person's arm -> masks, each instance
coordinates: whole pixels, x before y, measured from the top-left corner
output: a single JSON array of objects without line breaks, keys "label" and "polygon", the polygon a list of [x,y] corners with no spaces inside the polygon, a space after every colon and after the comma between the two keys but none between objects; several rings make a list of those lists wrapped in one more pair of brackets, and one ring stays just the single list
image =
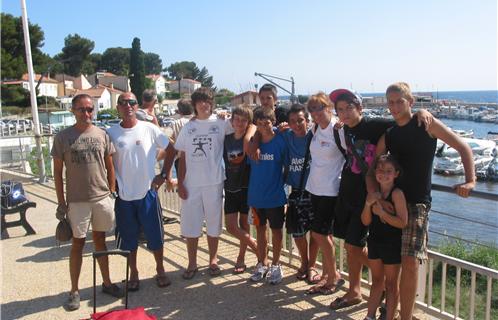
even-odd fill
[{"label": "person's arm", "polygon": [[432,136],[441,140],[448,145],[456,150],[460,155],[465,173],[465,181],[466,182],[454,185],[457,194],[462,197],[468,197],[471,191],[475,186],[476,183],[475,168],[472,151],[468,144],[467,144],[440,121],[434,118],[434,121],[430,127],[429,132]]},{"label": "person's arm", "polygon": [[114,167],[111,154],[108,155],[104,157],[104,162],[107,173],[107,179],[109,187],[111,193],[116,192],[116,180]]},{"label": "person's arm", "polygon": [[186,200],[188,197],[188,191],[184,185],[184,183],[186,172],[186,162],[185,153],[181,151],[180,155],[178,167],[178,194],[181,199]]},{"label": "person's arm", "polygon": [[[368,193],[378,193],[379,191],[379,186],[375,178],[375,169],[372,164],[369,168],[365,177],[366,188]],[[381,155],[386,153],[387,151],[386,145],[385,142],[385,134],[381,136],[381,137],[378,141],[376,147],[376,158]]]},{"label": "person's arm", "polygon": [[158,190],[161,186],[168,178],[168,176],[171,180],[171,176],[170,172],[175,158],[176,152],[176,151],[173,146],[172,143],[168,143],[167,147],[163,150],[162,149],[164,156],[164,163],[160,173],[154,177],[151,187],[155,189],[156,190]]},{"label": "person's arm", "polygon": [[415,113],[416,118],[417,116],[418,125],[419,127],[423,125],[424,125],[425,128],[428,132],[431,125],[434,120],[434,116],[427,110],[425,109],[421,109]]},{"label": "person's arm", "polygon": [[395,189],[392,194],[392,198],[394,205],[395,215],[390,214],[383,208],[381,204],[377,203],[373,205],[372,212],[377,215],[378,215],[381,220],[396,228],[402,229],[407,226],[408,216],[408,212],[405,198],[403,192],[399,189]]},{"label": "person's arm", "polygon": [[373,194],[369,194],[366,199],[364,207],[361,214],[361,221],[363,225],[367,226],[371,224],[372,220],[372,213],[371,209],[373,204],[376,203],[376,199],[374,195]]},{"label": "person's arm", "polygon": [[66,205],[65,197],[64,194],[63,173],[63,160],[55,157],[53,157],[54,171],[54,177],[55,187],[56,191],[57,201],[59,205]]}]

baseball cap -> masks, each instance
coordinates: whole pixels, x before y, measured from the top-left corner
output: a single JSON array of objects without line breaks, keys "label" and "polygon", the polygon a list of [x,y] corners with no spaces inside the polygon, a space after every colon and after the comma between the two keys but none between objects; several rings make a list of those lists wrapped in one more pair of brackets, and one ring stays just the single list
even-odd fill
[{"label": "baseball cap", "polygon": [[334,104],[336,103],[338,98],[342,95],[348,95],[354,103],[361,105],[362,103],[362,98],[360,94],[354,91],[351,91],[347,89],[337,89],[333,91],[329,94],[330,101],[331,100]]}]

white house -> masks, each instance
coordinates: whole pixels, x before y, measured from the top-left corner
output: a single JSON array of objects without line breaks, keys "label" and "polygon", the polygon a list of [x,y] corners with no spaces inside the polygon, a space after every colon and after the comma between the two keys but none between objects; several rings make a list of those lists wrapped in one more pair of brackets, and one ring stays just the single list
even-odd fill
[{"label": "white house", "polygon": [[174,92],[186,93],[190,94],[194,92],[197,89],[201,87],[201,83],[198,81],[190,79],[181,79],[180,81],[176,80],[170,81],[168,83],[169,91]]},{"label": "white house", "polygon": [[157,95],[159,95],[164,96],[164,95],[166,92],[166,82],[165,78],[161,75],[153,74],[149,75],[146,75],[146,79],[147,78],[153,81],[154,85],[154,91],[155,89]]},{"label": "white house", "polygon": [[[58,81],[50,78],[49,76],[43,78],[38,89],[38,96],[45,96],[57,98],[58,94]],[[30,91],[28,74],[24,74],[21,79],[22,80],[3,81],[2,84],[7,85],[21,86],[26,90]],[[36,86],[41,76],[40,74],[35,74],[35,86]]]}]

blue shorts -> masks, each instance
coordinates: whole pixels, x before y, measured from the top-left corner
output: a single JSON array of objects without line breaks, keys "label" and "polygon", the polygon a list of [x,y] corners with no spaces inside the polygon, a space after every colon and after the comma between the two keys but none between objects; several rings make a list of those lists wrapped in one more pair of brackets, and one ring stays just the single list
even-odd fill
[{"label": "blue shorts", "polygon": [[133,251],[138,248],[138,239],[140,231],[142,225],[147,241],[147,245],[148,249],[153,251],[163,248],[164,240],[164,233],[162,221],[162,212],[159,204],[157,192],[153,190],[149,190],[143,199],[128,201],[117,198],[115,204],[116,223],[117,245],[119,249]]}]

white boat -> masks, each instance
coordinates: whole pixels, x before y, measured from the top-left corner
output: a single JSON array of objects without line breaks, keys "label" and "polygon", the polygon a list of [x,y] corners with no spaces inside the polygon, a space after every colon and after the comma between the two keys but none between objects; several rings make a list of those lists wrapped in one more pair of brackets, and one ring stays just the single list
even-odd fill
[{"label": "white boat", "polygon": [[[434,172],[439,174],[448,175],[460,175],[464,173],[464,167],[460,157],[436,157],[434,165]],[[493,156],[487,155],[474,155],[474,163],[476,172],[484,168],[495,159]]]},{"label": "white boat", "polygon": [[474,134],[473,130],[472,129],[468,130],[455,129],[451,128],[451,130],[459,136],[463,138],[473,138]]},{"label": "white boat", "polygon": [[487,181],[498,181],[498,158],[494,157],[492,161],[485,166],[479,170],[476,170],[476,175],[478,180]]}]

